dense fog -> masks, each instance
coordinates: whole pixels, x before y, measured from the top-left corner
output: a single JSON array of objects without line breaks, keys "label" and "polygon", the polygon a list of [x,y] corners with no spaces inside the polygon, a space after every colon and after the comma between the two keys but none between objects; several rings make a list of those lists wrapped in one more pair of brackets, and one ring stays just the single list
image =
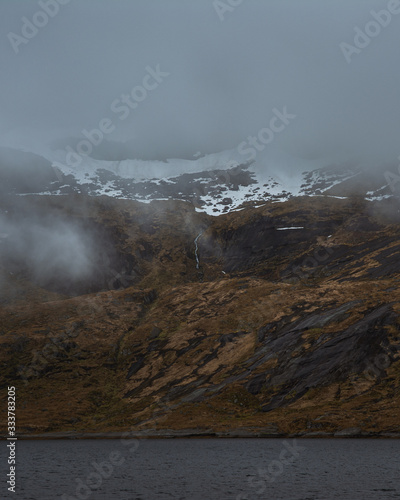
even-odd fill
[{"label": "dense fog", "polygon": [[291,168],[304,168],[304,161],[355,161],[379,167],[384,163],[396,164],[400,153],[398,142],[400,101],[398,97],[399,68],[396,54],[400,39],[398,0],[302,0],[208,0],[132,0],[93,0],[36,1],[3,0],[0,5],[1,67],[1,107],[0,130],[2,145],[39,144],[73,148],[104,120],[103,140],[94,135],[92,156],[108,159],[120,155],[146,159],[185,158],[244,146],[264,128],[269,128],[276,111],[294,116],[268,143],[257,148],[257,160],[267,166],[280,158],[294,158],[286,163]]}]

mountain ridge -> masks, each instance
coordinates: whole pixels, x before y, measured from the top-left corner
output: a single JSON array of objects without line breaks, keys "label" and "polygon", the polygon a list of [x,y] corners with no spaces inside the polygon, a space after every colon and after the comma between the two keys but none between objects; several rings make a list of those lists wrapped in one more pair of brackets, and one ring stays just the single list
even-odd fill
[{"label": "mountain ridge", "polygon": [[[303,163],[308,168],[301,173],[291,174],[280,168],[278,160],[261,162],[245,162],[236,150],[206,155],[192,160],[175,159],[154,161],[132,160],[105,161],[82,156],[78,166],[67,162],[65,152],[59,151],[36,154],[5,148],[0,148],[0,178],[4,191],[19,194],[35,194],[58,195],[83,194],[94,196],[106,195],[122,199],[130,199],[145,202],[172,199],[192,202],[198,210],[214,215],[240,209],[249,204],[257,205],[269,201],[286,201],[294,196],[314,196],[347,197],[357,194],[370,201],[385,199],[398,195],[386,178],[383,172],[392,172],[391,165],[375,169],[363,167],[357,163],[332,163],[322,167],[315,162]],[[33,175],[32,164],[37,172]]]}]

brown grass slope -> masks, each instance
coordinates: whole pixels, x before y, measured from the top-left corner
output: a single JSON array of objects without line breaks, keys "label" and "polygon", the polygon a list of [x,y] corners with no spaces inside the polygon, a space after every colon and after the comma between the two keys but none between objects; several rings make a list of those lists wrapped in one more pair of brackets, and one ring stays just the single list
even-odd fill
[{"label": "brown grass slope", "polygon": [[[297,198],[284,203],[269,203],[216,217],[196,213],[192,205],[181,202],[155,202],[145,205],[130,201],[77,197],[31,197],[29,201],[3,200],[1,209],[8,208],[16,222],[33,210],[39,218],[50,213],[81,225],[96,242],[95,273],[80,280],[40,279],[26,264],[4,257],[0,266],[3,274],[0,300],[1,432],[5,434],[6,387],[17,386],[17,427],[20,434],[56,431],[115,431],[148,429],[149,434],[165,429],[196,429],[225,433],[243,429],[263,435],[297,434],[314,435],[333,434],[353,427],[353,433],[372,435],[399,433],[400,365],[399,358],[400,290],[400,233],[395,202],[367,203],[357,199]],[[194,238],[202,232],[198,240],[200,267],[196,268]]]}]

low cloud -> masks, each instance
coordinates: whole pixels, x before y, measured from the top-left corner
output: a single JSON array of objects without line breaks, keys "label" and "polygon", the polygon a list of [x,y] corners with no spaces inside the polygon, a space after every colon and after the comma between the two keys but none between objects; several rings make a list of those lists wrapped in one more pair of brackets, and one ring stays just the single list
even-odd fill
[{"label": "low cloud", "polygon": [[[390,23],[348,64],[341,49],[340,43],[354,44],[355,28],[370,27],[372,9],[381,20],[380,12],[388,7],[388,0],[333,0],[275,1],[249,0],[224,4],[231,5],[221,23],[212,1],[138,0],[67,2],[16,55],[7,38],[7,33],[20,31],[22,17],[32,20],[39,8],[37,3],[3,0],[0,6],[0,36],[4,39],[0,51],[0,61],[2,65],[0,105],[2,110],[0,128],[3,145],[33,144],[35,148],[71,137],[83,140],[82,131],[97,128],[101,120],[111,120],[116,129],[106,137],[110,143],[128,143],[130,153],[141,159],[189,158],[199,151],[204,154],[235,148],[249,137],[268,126],[271,110],[286,108],[297,116],[296,121],[257,156],[257,161],[265,170],[278,163],[278,168],[304,170],[304,159],[313,158],[322,166],[337,159],[372,164],[379,169],[383,163],[394,161],[400,153],[398,144],[400,104],[398,86],[399,71],[396,48],[400,43],[399,16],[393,15]],[[148,67],[158,66],[170,76],[122,120],[116,120],[110,105],[141,83]],[[102,152],[94,148],[93,155],[101,158]]]},{"label": "low cloud", "polygon": [[94,272],[93,263],[93,256],[95,252],[94,243],[92,239],[83,229],[72,222],[62,218],[49,216],[41,217],[34,215],[28,216],[26,212],[20,216],[10,216],[4,213],[0,215],[0,252],[2,260],[6,267],[2,272],[15,273],[32,279],[40,285],[52,288],[52,284],[63,284],[68,288],[69,284],[83,282],[89,279]]}]

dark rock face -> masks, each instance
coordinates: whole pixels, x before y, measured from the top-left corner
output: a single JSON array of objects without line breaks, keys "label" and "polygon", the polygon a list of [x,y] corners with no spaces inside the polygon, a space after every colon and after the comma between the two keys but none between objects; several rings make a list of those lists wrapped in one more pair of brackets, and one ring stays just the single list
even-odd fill
[{"label": "dark rock face", "polygon": [[155,326],[154,326],[148,337],[149,340],[153,340],[155,339],[161,334],[162,330],[162,329]]},{"label": "dark rock face", "polygon": [[[283,328],[279,328],[269,334],[264,332],[263,346],[266,351],[275,353],[278,358],[278,368],[264,374],[264,384],[262,384],[262,376],[258,375],[249,382],[248,386],[249,392],[256,393],[261,391],[261,387],[265,385],[266,375],[270,375],[266,386],[278,386],[282,389],[262,408],[265,412],[291,402],[305,394],[309,389],[314,387],[328,385],[334,382],[346,380],[353,373],[360,373],[378,356],[385,353],[384,346],[389,344],[386,326],[395,324],[397,316],[393,311],[390,304],[384,305],[366,313],[364,318],[352,325],[347,330],[328,335],[322,334],[314,343],[309,352],[305,352],[300,356],[292,356],[302,345],[301,333],[310,329],[325,326],[341,316],[355,304],[351,303],[323,314],[311,315],[296,324],[290,324]],[[293,395],[288,398],[289,393]]]},{"label": "dark rock face", "polygon": [[139,356],[137,360],[131,365],[128,371],[127,378],[126,376],[127,380],[128,380],[141,369],[144,364],[144,356]]},{"label": "dark rock face", "polygon": [[[298,219],[296,223],[290,223],[287,218],[282,218],[281,216],[271,217],[260,216],[235,229],[221,231],[202,238],[199,242],[200,251],[205,261],[221,260],[225,272],[236,272],[245,271],[260,265],[267,265],[273,263],[277,265],[284,262],[288,259],[295,259],[299,253],[306,251],[309,246],[316,243],[317,237],[330,235],[341,222],[333,218],[329,220],[310,222],[303,213],[299,219],[299,213],[293,212],[289,217]],[[303,227],[301,228],[289,229],[293,226]]]},{"label": "dark rock face", "polygon": [[[290,329],[292,332],[300,332],[311,329],[322,328],[331,323],[343,321],[348,316],[347,311],[356,305],[360,301],[354,301],[323,313],[310,315],[296,323],[290,325]],[[274,334],[279,331],[286,331],[289,327],[283,328],[282,324],[284,321],[280,324],[272,325],[267,325],[259,329],[258,336],[258,341],[262,342],[273,327]]]},{"label": "dark rock face", "polygon": [[265,386],[266,378],[264,373],[262,373],[252,378],[246,385],[246,387],[247,391],[254,395],[259,394],[264,386]]}]

